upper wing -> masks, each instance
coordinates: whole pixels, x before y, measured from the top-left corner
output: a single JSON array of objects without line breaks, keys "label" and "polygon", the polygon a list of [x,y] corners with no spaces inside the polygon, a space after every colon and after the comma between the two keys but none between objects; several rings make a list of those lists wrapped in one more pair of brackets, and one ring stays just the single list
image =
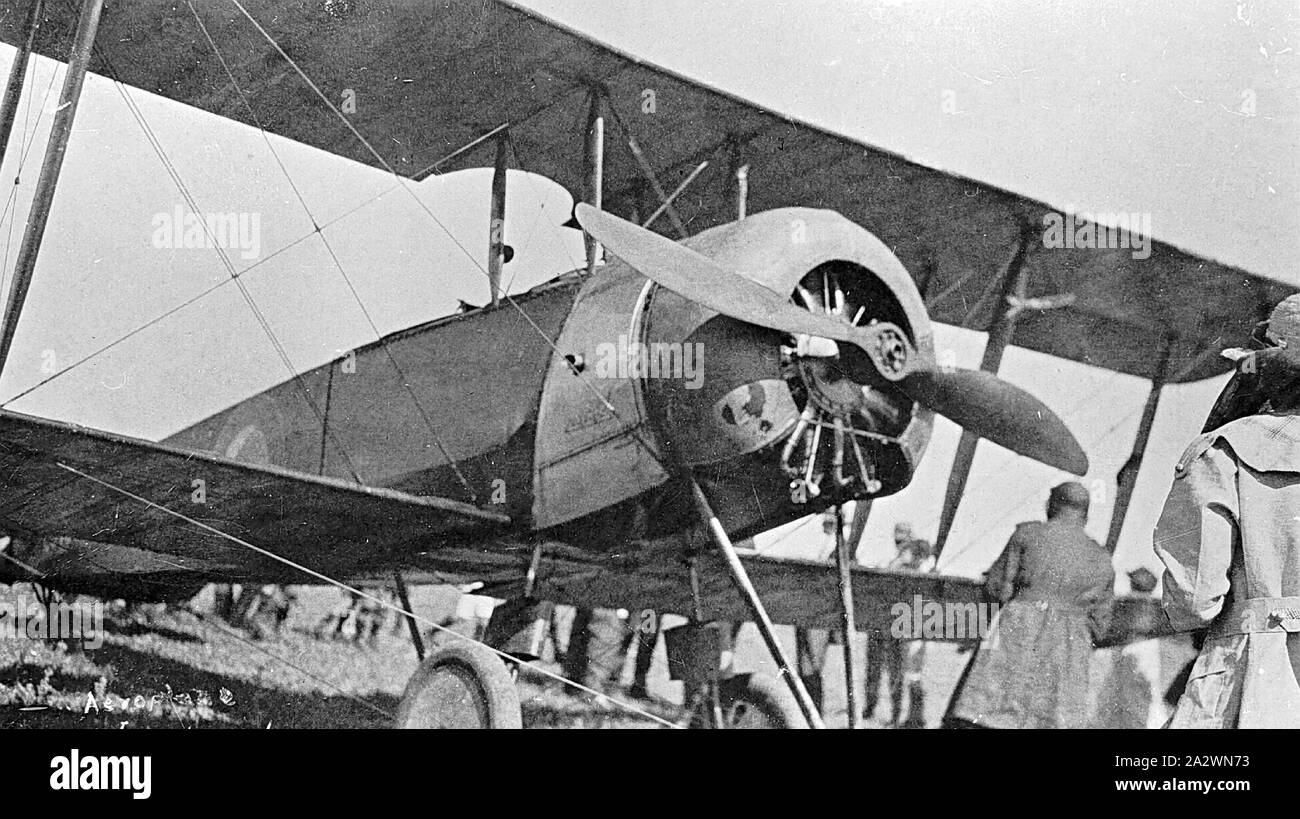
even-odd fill
[{"label": "upper wing", "polygon": [[[751,165],[750,211],[793,205],[832,208],[866,227],[889,244],[916,278],[936,321],[983,330],[999,308],[988,280],[1006,263],[1025,223],[1041,227],[1051,205],[915,163],[894,153],[799,122],[654,66],[504,2],[403,0],[384,3],[322,4],[241,0],[248,17],[230,0],[165,1],[141,0],[112,5],[103,15],[93,70],[237,121],[260,124],[274,133],[413,178],[490,163],[488,142],[439,162],[501,125],[508,125],[520,163],[576,192],[583,190],[581,125],[590,88],[601,87],[618,118],[607,131],[616,140],[620,120],[629,124],[664,187],[669,190],[704,158],[713,162],[676,206],[693,231],[733,219],[728,157],[735,156]],[[1156,375],[1160,355],[1134,355],[1171,344],[1169,381],[1197,380],[1228,370],[1215,353],[1226,346],[1244,346],[1249,328],[1292,288],[1154,241],[1149,258],[1135,259],[1130,251],[1048,248],[1034,241],[1025,253],[1030,297],[1073,294],[1072,306],[1022,315],[1012,344],[1146,378]],[[629,151],[606,151],[605,206],[617,212],[638,199],[645,177]],[[63,58],[77,17],[72,4],[48,3],[36,50]],[[365,143],[305,83],[257,26],[277,42],[335,105],[351,90],[359,104],[346,117]],[[21,26],[22,3],[0,11],[0,39],[14,44]],[[644,89],[655,90],[656,115],[639,116]],[[208,40],[209,35],[239,85],[237,93]]]},{"label": "upper wing", "polygon": [[[332,578],[371,576],[422,562],[422,553],[450,549],[449,561],[465,565],[463,545],[488,539],[510,523],[507,516],[441,497],[424,497],[271,467],[257,466],[0,410],[0,530],[14,539],[0,564],[0,579],[39,579],[51,585],[75,589],[130,587],[132,583],[176,583],[208,577],[263,582],[306,579],[285,560]],[[490,554],[479,548],[485,573],[493,564]]]}]

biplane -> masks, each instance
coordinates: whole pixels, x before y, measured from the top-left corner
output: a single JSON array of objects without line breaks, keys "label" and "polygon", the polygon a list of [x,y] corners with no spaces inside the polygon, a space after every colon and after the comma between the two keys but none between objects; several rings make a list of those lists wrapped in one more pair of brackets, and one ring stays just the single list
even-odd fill
[{"label": "biplane", "polygon": [[[966,430],[949,484],[938,546],[943,547],[980,438],[1078,476],[1088,471],[1088,457],[1051,408],[994,374],[1008,344],[1140,377],[1153,383],[1133,457],[1121,473],[1110,546],[1118,536],[1162,386],[1225,373],[1220,349],[1244,344],[1248,331],[1291,288],[1155,241],[1150,253],[1046,246],[1041,230],[1062,212],[1041,202],[929,167],[773,112],[621,52],[507,1],[278,4],[264,0],[103,1],[29,0],[0,11],[0,39],[19,49],[0,116],[0,145],[7,145],[29,54],[41,54],[70,64],[0,331],[0,367],[18,329],[86,71],[388,172],[404,183],[468,167],[494,167],[485,303],[384,336],[153,442],[0,409],[1,579],[80,593],[147,599],[187,598],[208,582],[369,584],[472,581],[497,598],[672,612],[688,617],[680,661],[711,695],[722,724],[721,698],[744,699],[745,685],[720,685],[710,622],[755,621],[790,688],[773,724],[823,723],[773,631],[774,623],[849,630],[882,627],[897,600],[982,601],[981,584],[969,578],[869,570],[851,559],[872,501],[907,487],[927,447],[936,412]],[[586,233],[587,265],[513,296],[500,287],[510,227],[503,223],[508,148],[575,195],[574,223]],[[502,653],[456,644],[427,656],[403,697],[403,724],[519,724]],[[779,525],[852,502],[858,510],[831,563],[765,557],[736,544]],[[990,333],[981,370],[959,370],[935,360],[933,321]],[[1161,616],[1149,601],[1122,598],[1110,644],[1161,631]],[[420,134],[443,158],[418,162],[407,145],[380,137],[395,131]],[[336,105],[341,89],[355,89],[367,104],[347,114]],[[201,514],[184,502],[196,477],[206,484]],[[649,89],[656,99],[654,116],[639,115]]]}]

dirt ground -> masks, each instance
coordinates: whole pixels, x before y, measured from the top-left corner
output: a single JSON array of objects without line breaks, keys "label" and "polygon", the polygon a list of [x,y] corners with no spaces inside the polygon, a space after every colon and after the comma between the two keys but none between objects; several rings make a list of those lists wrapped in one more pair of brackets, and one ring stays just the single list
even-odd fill
[{"label": "dirt ground", "polygon": [[[9,636],[0,637],[0,727],[206,728],[385,727],[391,723],[406,683],[418,664],[403,619],[391,616],[373,640],[353,641],[351,629],[332,637],[332,626],[321,629],[331,613],[346,608],[347,596],[335,589],[300,587],[289,617],[280,633],[259,639],[196,615],[211,611],[210,589],[190,603],[192,610],[161,606],[130,609],[105,605],[103,645],[93,649]],[[654,728],[656,723],[548,678],[526,673],[519,681],[525,728]],[[959,654],[952,644],[927,645],[925,676],[927,725],[936,727],[969,654]],[[681,719],[682,684],[669,680],[662,639],[658,641],[649,679],[650,701],[637,700],[634,705],[671,721]],[[826,722],[834,728],[847,725],[842,647],[829,647],[824,672]],[[1135,727],[1163,717],[1149,714],[1150,691],[1134,690],[1130,680],[1125,703],[1100,702],[1098,724],[1115,724],[1115,713]],[[450,621],[456,613],[457,592],[444,586],[412,589],[412,606],[417,614],[434,622]],[[736,640],[734,669],[775,673],[775,667],[752,624],[746,624]],[[29,586],[0,587],[0,603],[34,599]],[[1099,681],[1115,668],[1116,652],[1098,652]],[[878,718],[864,727],[881,728],[889,710],[888,690],[882,690]],[[1161,649],[1162,667],[1175,668],[1184,656]],[[624,687],[630,682],[632,656],[626,657],[620,680]],[[793,653],[793,631],[780,628],[786,648]],[[608,669],[612,659],[593,656],[593,663]],[[558,671],[548,651],[540,665]],[[616,688],[611,699],[631,702]],[[858,657],[866,648],[859,639]]]}]

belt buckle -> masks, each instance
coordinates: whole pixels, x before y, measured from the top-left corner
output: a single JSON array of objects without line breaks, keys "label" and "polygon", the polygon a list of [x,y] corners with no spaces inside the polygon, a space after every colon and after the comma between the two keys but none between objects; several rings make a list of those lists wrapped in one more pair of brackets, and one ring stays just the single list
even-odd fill
[{"label": "belt buckle", "polygon": [[1270,611],[1268,615],[1268,628],[1280,628],[1284,631],[1290,633],[1300,632],[1300,610],[1293,608],[1277,608]]}]

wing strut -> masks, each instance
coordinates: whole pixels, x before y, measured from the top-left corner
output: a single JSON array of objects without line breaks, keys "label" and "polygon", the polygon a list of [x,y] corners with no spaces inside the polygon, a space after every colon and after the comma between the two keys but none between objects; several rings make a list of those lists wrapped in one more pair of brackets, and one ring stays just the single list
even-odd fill
[{"label": "wing strut", "polygon": [[17,323],[29,288],[61,169],[93,47],[104,0],[83,0],[70,58],[45,156],[16,264],[10,294],[0,326],[0,372],[2,372],[11,348]]},{"label": "wing strut", "polygon": [[[604,160],[604,117],[602,112],[603,94],[597,89],[593,88],[590,96],[585,139],[584,161],[585,167],[585,201],[598,209],[602,208]],[[586,233],[586,268],[588,276],[594,274],[596,266],[601,255],[601,245],[590,233]]]},{"label": "wing strut", "polygon": [[408,588],[400,570],[394,570],[394,577],[396,588],[413,645],[419,661],[423,663],[426,653],[425,648],[413,610],[410,600]]},{"label": "wing strut", "polygon": [[490,302],[493,307],[499,306],[501,289],[502,269],[505,260],[506,248],[504,240],[507,174],[506,159],[509,136],[509,132],[505,131],[496,138],[494,168],[491,186],[488,269],[488,274],[490,289]]},{"label": "wing strut", "polygon": [[30,0],[28,14],[23,27],[19,47],[12,64],[3,100],[0,104],[0,159],[6,153],[22,91],[35,34],[43,5],[43,0]]},{"label": "wing strut", "polygon": [[706,527],[723,554],[732,578],[781,673],[811,728],[825,728],[824,723],[809,693],[776,637],[773,625],[730,539],[696,480],[687,476],[696,508]]},{"label": "wing strut", "polygon": [[[1025,263],[1035,229],[1027,220],[1022,226],[1019,242],[1002,275],[1003,285],[995,319],[988,329],[988,337],[980,369],[994,374],[998,373],[1003,355],[1013,336],[1019,312],[1009,301],[1012,296],[1022,301],[1026,297],[1027,271]],[[935,543],[935,559],[942,554],[964,492],[979,440],[977,435],[963,429],[950,474]]]},{"label": "wing strut", "polygon": [[1105,546],[1111,554],[1115,553],[1147,445],[1165,382],[1170,370],[1170,356],[1173,343],[1172,337],[1167,337],[1163,346],[1155,377],[1151,380],[1151,386],[1145,402],[1131,454],[1119,470],[1116,478],[1117,492]]},{"label": "wing strut", "polygon": [[[842,504],[837,504],[834,509],[836,532],[836,556],[839,573],[839,585],[841,604],[841,620],[843,631],[844,668],[849,729],[859,728],[860,713],[858,709],[854,679],[855,662],[853,644],[857,633],[851,570],[851,563],[858,541],[846,539],[844,531],[845,523]],[[854,531],[858,530],[858,519],[862,518],[864,522],[870,507],[867,501],[858,501],[854,517]]]}]

